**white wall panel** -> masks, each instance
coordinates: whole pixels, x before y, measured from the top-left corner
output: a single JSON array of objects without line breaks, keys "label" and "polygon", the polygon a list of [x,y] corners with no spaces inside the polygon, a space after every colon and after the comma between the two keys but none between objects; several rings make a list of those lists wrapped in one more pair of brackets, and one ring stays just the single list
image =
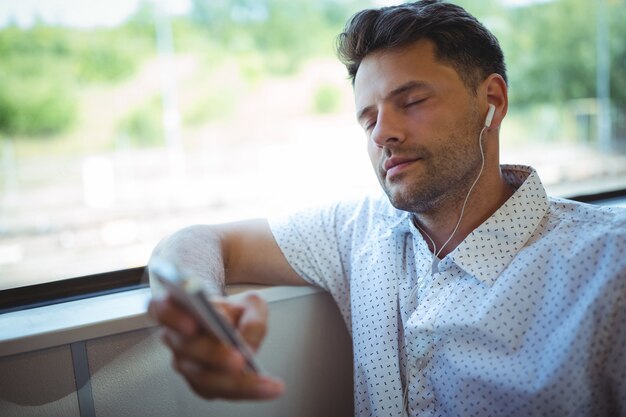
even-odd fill
[{"label": "white wall panel", "polygon": [[289,417],[348,416],[353,415],[352,400],[352,367],[351,344],[346,328],[332,299],[325,293],[316,293],[307,296],[270,302],[270,331],[259,355],[260,362],[268,372],[281,378],[286,382],[287,392],[281,399],[268,402],[244,402],[206,401],[197,397],[171,368],[169,352],[163,347],[154,331],[143,330],[92,340],[86,343],[92,377],[91,381],[97,417],[137,417],[141,416],[164,417],[176,416],[181,417],[201,415],[226,417],[267,416]]},{"label": "white wall panel", "polygon": [[79,417],[79,412],[71,354],[68,345],[59,347],[31,352],[10,356],[0,357],[0,417]]}]

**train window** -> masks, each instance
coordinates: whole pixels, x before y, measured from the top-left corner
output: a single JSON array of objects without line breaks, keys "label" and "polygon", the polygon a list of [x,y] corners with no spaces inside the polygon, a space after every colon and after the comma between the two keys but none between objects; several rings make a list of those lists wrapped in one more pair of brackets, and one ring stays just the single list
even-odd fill
[{"label": "train window", "polygon": [[[336,0],[266,0],[92,1],[60,0],[52,2],[2,2],[0,11],[0,290],[143,266],[157,240],[183,226],[274,214],[310,204],[376,190],[377,184],[366,157],[361,130],[355,121],[351,87],[333,49],[334,38],[350,15],[363,7],[387,4],[380,1]],[[458,1],[486,24],[502,42],[510,76],[510,109],[501,134],[503,162],[534,165],[553,194],[568,196],[626,189],[626,24],[626,3],[622,1],[553,0],[549,1]]]}]

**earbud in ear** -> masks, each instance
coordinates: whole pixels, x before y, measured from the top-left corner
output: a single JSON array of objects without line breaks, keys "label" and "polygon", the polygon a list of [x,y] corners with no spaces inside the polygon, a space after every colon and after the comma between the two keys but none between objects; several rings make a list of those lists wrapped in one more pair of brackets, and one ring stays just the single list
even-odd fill
[{"label": "earbud in ear", "polygon": [[485,121],[484,126],[488,128],[491,124],[495,111],[495,107],[494,105],[490,103],[488,106],[489,106],[489,108]]}]

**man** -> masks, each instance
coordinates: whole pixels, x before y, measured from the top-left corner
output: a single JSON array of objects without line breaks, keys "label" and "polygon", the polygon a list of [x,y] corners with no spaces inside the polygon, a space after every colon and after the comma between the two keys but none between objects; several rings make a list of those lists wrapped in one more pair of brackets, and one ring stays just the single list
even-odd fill
[{"label": "man", "polygon": [[[386,197],[339,203],[323,209],[307,211],[269,223],[264,220],[186,228],[160,243],[154,254],[177,261],[210,283],[256,283],[286,285],[315,284],[329,291],[340,308],[353,338],[355,410],[359,416],[442,415],[626,415],[626,255],[626,211],[600,208],[548,197],[536,173],[531,167],[499,165],[498,132],[508,107],[505,64],[498,42],[484,26],[458,6],[427,0],[405,5],[360,12],[352,18],[339,38],[338,51],[353,80],[357,117],[366,134],[370,159]],[[243,358],[198,330],[193,320],[167,298],[151,302],[151,314],[165,327],[163,339],[174,353],[175,366],[197,393],[207,398],[274,398],[283,392],[281,381],[243,373]],[[253,348],[259,347],[266,330],[266,306],[252,295],[241,306],[224,302],[221,306]]]}]

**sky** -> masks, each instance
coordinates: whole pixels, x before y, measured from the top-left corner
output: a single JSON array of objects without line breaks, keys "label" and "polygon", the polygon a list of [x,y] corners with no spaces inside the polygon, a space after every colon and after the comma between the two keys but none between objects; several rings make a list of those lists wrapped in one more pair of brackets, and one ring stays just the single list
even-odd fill
[{"label": "sky", "polygon": [[[112,26],[118,25],[130,16],[140,4],[140,0],[38,0],[0,0],[0,27],[12,21],[23,27],[27,27],[33,24],[38,17],[48,23],[79,27]],[[157,1],[171,13],[183,13],[188,10],[190,4],[188,0],[146,0],[152,2]]]},{"label": "sky", "polygon": [[[48,23],[59,24],[66,26],[83,27],[106,26],[116,26],[132,15],[142,0],[0,0],[0,27],[15,21],[19,26],[28,27],[32,25],[38,17]],[[143,0],[158,3],[171,14],[182,14],[190,9],[190,0]],[[549,1],[552,0],[499,0],[505,5],[514,7]],[[396,4],[403,1],[393,0],[377,0],[382,5]]]}]

